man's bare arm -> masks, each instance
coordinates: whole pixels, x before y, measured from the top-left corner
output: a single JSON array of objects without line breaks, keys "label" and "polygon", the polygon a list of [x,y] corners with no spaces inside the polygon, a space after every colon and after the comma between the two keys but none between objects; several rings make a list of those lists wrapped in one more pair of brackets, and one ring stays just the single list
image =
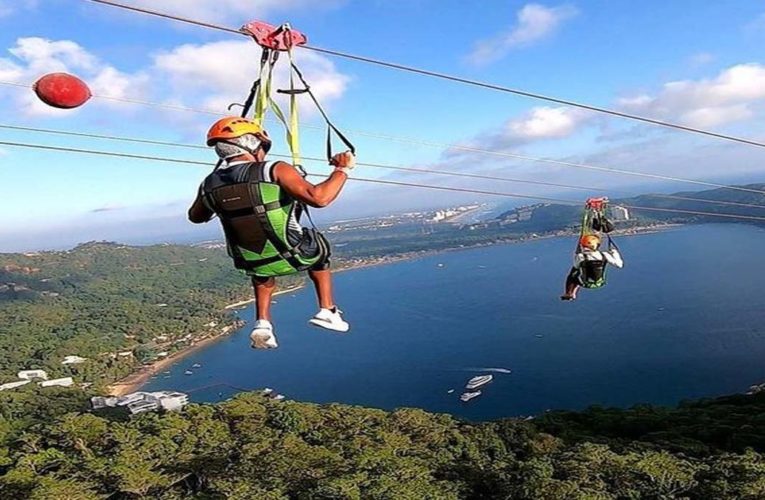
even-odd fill
[{"label": "man's bare arm", "polygon": [[195,224],[209,222],[215,213],[207,207],[200,192],[188,211],[188,220]]},{"label": "man's bare arm", "polygon": [[293,166],[283,162],[278,162],[274,168],[273,173],[275,179],[286,192],[298,200],[312,207],[319,208],[325,207],[334,201],[341,191],[348,177],[346,173],[340,170],[336,170],[324,181],[315,185],[305,180],[302,176]]}]

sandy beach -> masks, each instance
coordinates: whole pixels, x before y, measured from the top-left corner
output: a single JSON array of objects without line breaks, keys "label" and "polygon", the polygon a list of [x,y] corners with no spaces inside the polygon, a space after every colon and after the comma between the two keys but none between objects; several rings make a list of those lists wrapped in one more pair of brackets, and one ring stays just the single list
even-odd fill
[{"label": "sandy beach", "polygon": [[[181,360],[189,355],[202,349],[236,331],[240,327],[235,325],[231,328],[223,332],[205,338],[160,360],[156,361],[150,365],[145,366],[128,376],[114,383],[107,386],[107,392],[114,396],[121,396],[138,390],[153,376],[166,370],[175,363]],[[255,299],[253,298],[227,305],[223,309],[230,310],[235,309],[253,303]],[[275,292],[274,296],[290,293],[302,289],[305,285],[300,285]]]},{"label": "sandy beach", "polygon": [[110,395],[119,396],[135,392],[153,376],[167,369],[176,362],[193,353],[217,341],[231,333],[237,330],[233,327],[230,331],[206,338],[184,349],[178,351],[167,357],[142,368],[123,379],[107,387],[107,391]]}]

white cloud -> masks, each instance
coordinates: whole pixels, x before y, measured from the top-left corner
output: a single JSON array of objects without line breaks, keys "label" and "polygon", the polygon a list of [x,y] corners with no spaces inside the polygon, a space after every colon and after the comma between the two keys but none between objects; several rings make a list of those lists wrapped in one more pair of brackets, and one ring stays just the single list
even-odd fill
[{"label": "white cloud", "polygon": [[517,14],[517,23],[508,31],[478,42],[468,57],[468,61],[477,65],[487,64],[502,58],[512,49],[530,45],[554,34],[564,21],[571,18],[577,14],[576,9],[567,5],[556,7],[546,7],[542,5],[532,3],[524,6]]},{"label": "white cloud", "polygon": [[[566,107],[554,107],[542,106],[533,108],[522,115],[508,120],[500,127],[499,131],[487,131],[470,140],[457,145],[467,148],[476,148],[507,152],[528,144],[538,141],[556,139],[562,139],[573,135],[593,120],[596,116],[583,110]],[[452,159],[457,157],[472,156],[471,152],[461,148],[451,148],[444,152],[444,157]]]},{"label": "white cloud", "polygon": [[548,107],[536,107],[522,117],[508,121],[505,127],[505,136],[511,139],[522,141],[567,137],[577,130],[579,126],[589,117],[580,110],[564,107]]},{"label": "white cloud", "polygon": [[132,0],[131,4],[140,7],[160,10],[165,13],[180,15],[198,20],[210,22],[237,22],[237,27],[256,18],[262,20],[266,17],[282,12],[294,11],[301,9],[310,9],[312,12],[321,8],[331,8],[343,4],[345,0],[163,0],[159,3],[155,0]]},{"label": "white cloud", "polygon": [[[147,81],[147,75],[139,73],[132,75],[120,72],[115,68],[102,62],[77,43],[67,40],[54,41],[37,37],[18,38],[15,46],[8,50],[12,57],[0,59],[0,80],[21,83],[31,83],[47,73],[56,72],[70,72],[80,77],[88,83],[93,93],[121,97],[133,97],[140,96]],[[31,91],[21,92],[17,89],[0,91],[7,94],[15,101],[15,108],[22,113],[32,115],[65,116],[72,110],[61,110],[47,106],[38,100]],[[96,105],[114,106],[119,104],[107,101],[99,101]]]},{"label": "white cloud", "polygon": [[[202,103],[207,108],[225,110],[228,104],[241,101],[257,75],[260,55],[253,42],[245,40],[214,42],[201,45],[187,44],[157,55],[152,71],[158,80],[167,81],[173,88],[174,94],[182,100],[189,100]],[[330,60],[321,55],[306,51],[297,51],[294,56],[296,61],[317,97],[323,103],[330,103],[343,95],[349,82],[349,77],[339,72]],[[288,83],[288,64],[285,58],[278,64],[274,75],[275,81],[274,88],[285,88]],[[309,110],[313,107],[303,107]]]},{"label": "white cloud", "polygon": [[712,127],[749,119],[754,116],[754,104],[765,100],[765,66],[754,63],[736,65],[724,70],[714,78],[697,80],[685,80],[666,83],[656,95],[643,94],[621,99],[618,103],[627,110],[696,127]]}]

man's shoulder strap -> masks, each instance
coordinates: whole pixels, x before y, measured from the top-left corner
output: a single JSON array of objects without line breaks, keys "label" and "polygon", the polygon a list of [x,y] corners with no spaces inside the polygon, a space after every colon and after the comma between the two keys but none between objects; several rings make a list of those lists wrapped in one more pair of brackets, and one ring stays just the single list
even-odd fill
[{"label": "man's shoulder strap", "polygon": [[254,162],[247,164],[247,180],[250,182],[257,182],[276,183],[275,178],[275,172],[274,170],[277,164],[282,162],[278,161],[266,162]]}]

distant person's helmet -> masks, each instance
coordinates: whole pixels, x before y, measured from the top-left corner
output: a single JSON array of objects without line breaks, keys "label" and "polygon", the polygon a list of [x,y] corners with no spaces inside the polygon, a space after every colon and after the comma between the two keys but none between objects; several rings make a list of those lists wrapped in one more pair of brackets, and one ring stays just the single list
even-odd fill
[{"label": "distant person's helmet", "polygon": [[581,237],[579,242],[581,246],[587,248],[595,250],[600,246],[601,241],[599,237],[595,235],[586,235]]},{"label": "distant person's helmet", "polygon": [[[229,144],[240,148],[253,154],[258,145],[266,152],[270,151],[271,141],[267,133],[261,126],[254,122],[245,118],[237,117],[225,117],[215,122],[209,130],[207,134],[207,146],[215,146],[217,151],[219,143],[223,146],[221,149],[225,149],[225,145]],[[258,141],[249,140],[249,136],[254,136]]]}]

